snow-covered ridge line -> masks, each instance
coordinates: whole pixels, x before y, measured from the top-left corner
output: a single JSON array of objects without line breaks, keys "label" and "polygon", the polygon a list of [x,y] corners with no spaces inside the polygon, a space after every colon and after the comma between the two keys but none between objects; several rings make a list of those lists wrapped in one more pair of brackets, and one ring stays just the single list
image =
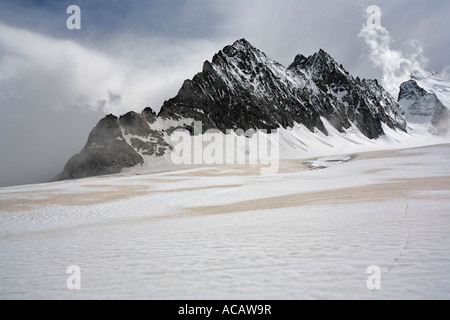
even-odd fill
[{"label": "snow-covered ridge line", "polygon": [[322,50],[308,58],[299,54],[287,68],[269,58],[245,39],[241,39],[219,51],[210,62],[206,61],[201,72],[184,82],[177,96],[165,102],[158,115],[148,107],[140,114],[131,112],[119,118],[111,115],[102,120],[92,132],[84,149],[69,161],[59,179],[69,179],[106,174],[117,173],[124,169],[139,166],[152,166],[147,163],[159,158],[167,158],[174,147],[170,140],[171,134],[179,128],[194,134],[192,120],[202,122],[202,132],[214,129],[225,133],[229,130],[257,130],[268,131],[291,128],[301,124],[310,132],[328,136],[334,129],[343,134],[356,128],[364,136],[371,140],[385,136],[385,127],[406,133],[407,128],[402,109],[395,100],[374,80],[361,80],[353,77],[329,55]]}]

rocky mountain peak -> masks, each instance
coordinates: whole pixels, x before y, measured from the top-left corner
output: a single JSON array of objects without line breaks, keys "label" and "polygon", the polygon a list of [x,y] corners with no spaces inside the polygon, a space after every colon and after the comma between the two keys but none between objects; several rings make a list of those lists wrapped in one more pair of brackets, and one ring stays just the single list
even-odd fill
[{"label": "rocky mountain peak", "polygon": [[344,67],[336,62],[329,54],[322,49],[321,49],[316,53],[307,58],[301,54],[296,56],[293,63],[289,67],[288,69],[300,72],[302,71],[308,73],[312,79],[317,80],[322,80],[328,85],[334,82],[343,82],[352,81],[351,77]]},{"label": "rocky mountain peak", "polygon": [[411,80],[407,81],[402,84],[401,83],[400,90],[398,100],[399,101],[406,99],[411,100],[415,99],[419,99],[429,94],[429,93],[419,86],[416,81],[411,79]]},{"label": "rocky mountain peak", "polygon": [[[422,123],[431,125],[430,131],[438,135],[447,134],[448,129],[450,113],[448,109],[441,101],[435,93],[427,91],[417,83],[417,74],[414,80],[412,79],[403,83],[400,87],[399,99],[399,103],[405,111],[407,120],[413,123]],[[426,80],[421,73],[422,80]]]},{"label": "rocky mountain peak", "polygon": [[213,57],[212,64],[222,67],[228,65],[233,65],[237,67],[242,69],[249,68],[254,65],[259,63],[262,60],[266,60],[267,58],[265,54],[253,46],[245,39],[242,39],[237,41],[233,44],[225,47],[218,53]]},{"label": "rocky mountain peak", "polygon": [[205,61],[202,70],[191,79],[184,81],[177,95],[164,103],[157,116],[149,107],[140,113],[130,112],[118,118],[111,115],[101,120],[91,133],[88,143],[81,153],[73,157],[68,163],[61,178],[72,178],[117,172],[124,168],[135,166],[162,156],[171,149],[170,134],[179,126],[191,133],[192,120],[202,121],[203,131],[216,128],[226,134],[228,130],[274,130],[302,125],[312,132],[319,130],[327,135],[324,118],[339,131],[344,132],[355,127],[370,139],[375,139],[384,134],[383,123],[393,129],[406,131],[406,124],[399,105],[376,81],[354,80],[345,69],[323,50],[309,57],[297,55],[289,69],[271,59],[243,38],[230,45],[225,47],[214,56],[211,62]]},{"label": "rocky mountain peak", "polygon": [[124,130],[125,134],[128,134],[142,137],[146,137],[151,133],[150,127],[147,121],[146,117],[142,116],[142,115],[135,112],[130,112],[120,117],[119,122],[121,126]]},{"label": "rocky mountain peak", "polygon": [[144,109],[141,114],[143,118],[144,118],[147,123],[152,124],[157,120],[157,114],[149,107],[148,107]]},{"label": "rocky mountain peak", "polygon": [[304,69],[304,67],[308,59],[307,57],[306,57],[302,54],[298,54],[294,59],[293,63],[287,68],[290,69],[296,69],[297,67],[300,69]]},{"label": "rocky mountain peak", "polygon": [[246,50],[251,49],[256,50],[256,48],[248,41],[244,38],[243,38],[234,42],[231,46],[237,50]]},{"label": "rocky mountain peak", "polygon": [[120,128],[119,119],[115,116],[111,114],[100,120],[96,126],[91,132],[88,137],[87,146],[97,145],[101,145],[105,143],[110,143],[122,135]]}]

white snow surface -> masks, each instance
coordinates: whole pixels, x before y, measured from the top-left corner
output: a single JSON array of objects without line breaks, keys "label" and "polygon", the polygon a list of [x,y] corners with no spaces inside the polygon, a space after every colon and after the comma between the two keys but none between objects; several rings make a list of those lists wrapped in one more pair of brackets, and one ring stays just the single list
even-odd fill
[{"label": "white snow surface", "polygon": [[[0,189],[0,299],[450,299],[450,169],[449,162],[450,140],[431,136],[423,126],[411,125],[408,134],[384,128],[388,135],[376,141],[369,140],[355,129],[341,134],[326,124],[331,134],[311,133],[300,125],[280,133],[281,170],[274,175],[261,175],[249,166],[203,166],[167,168],[158,172],[133,169],[118,175]],[[81,290],[68,290],[66,269],[73,264],[81,268]],[[381,289],[372,291],[367,288],[367,268],[373,264],[381,268]]]}]

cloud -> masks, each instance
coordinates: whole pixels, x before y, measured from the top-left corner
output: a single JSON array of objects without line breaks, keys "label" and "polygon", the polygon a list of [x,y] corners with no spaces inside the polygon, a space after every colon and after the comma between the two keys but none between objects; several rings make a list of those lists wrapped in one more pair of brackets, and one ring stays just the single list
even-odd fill
[{"label": "cloud", "polygon": [[60,39],[13,27],[0,23],[0,151],[0,186],[48,181],[59,172],[70,157],[80,151],[84,144],[90,131],[105,114],[111,113],[120,115],[131,110],[139,112],[148,106],[158,111],[164,101],[175,95],[185,79],[190,78],[201,69],[204,61],[212,55],[218,46],[202,40],[191,41],[187,40],[173,41],[159,37],[139,38],[132,35],[123,34],[103,43],[100,49],[81,45],[73,41]]},{"label": "cloud", "polygon": [[[175,95],[183,80],[193,75],[201,69],[203,61],[209,58],[213,46],[205,41],[195,41],[191,43],[173,42],[160,38],[141,39],[128,35],[126,39],[114,39],[103,52],[82,46],[74,41],[62,40],[46,36],[0,24],[0,69],[2,73],[0,83],[9,96],[20,98],[22,104],[41,104],[56,110],[63,108],[80,108],[84,110],[100,110],[109,113],[119,114],[131,110],[139,111],[148,106],[158,109],[171,93]],[[20,94],[26,91],[26,95]]]},{"label": "cloud", "polygon": [[374,65],[382,70],[382,77],[381,82],[385,89],[395,97],[398,95],[400,85],[404,82],[410,79],[412,72],[417,71],[424,71],[429,60],[423,54],[423,49],[421,45],[418,41],[409,41],[408,43],[411,49],[411,53],[405,53],[391,48],[393,41],[388,30],[382,26],[374,28],[365,24],[362,28],[359,35],[365,42],[369,51],[369,57]]},{"label": "cloud", "polygon": [[289,65],[297,54],[311,55],[322,48],[342,63],[351,69],[354,60],[353,53],[358,51],[359,44],[354,41],[362,20],[358,15],[361,9],[352,1],[316,0],[283,0],[279,1],[263,0],[230,0],[222,2],[214,1],[214,8],[221,11],[225,17],[223,27],[226,32],[231,38],[246,37],[256,46],[262,50],[270,57],[285,65]]},{"label": "cloud", "polygon": [[2,53],[0,59],[0,67],[2,71],[6,70],[6,74],[0,79],[2,87],[6,87],[9,98],[20,98],[19,104],[31,105],[40,104],[45,105],[55,110],[76,106],[92,110],[97,110],[97,102],[103,99],[107,99],[109,90],[119,90],[123,81],[123,76],[127,71],[126,66],[116,63],[110,58],[92,50],[88,50],[73,42],[54,39],[28,31],[15,28],[0,24],[0,49]]}]

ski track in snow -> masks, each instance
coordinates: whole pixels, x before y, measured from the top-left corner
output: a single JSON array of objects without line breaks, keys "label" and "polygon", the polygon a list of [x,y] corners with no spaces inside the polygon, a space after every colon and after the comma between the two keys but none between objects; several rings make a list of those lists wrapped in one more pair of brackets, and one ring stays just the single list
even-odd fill
[{"label": "ski track in snow", "polygon": [[[311,171],[305,159],[282,161],[280,173],[270,176],[258,175],[258,171],[246,166],[215,166],[144,175],[122,175],[0,189],[0,299],[97,299],[338,299],[450,299],[450,234],[450,167],[448,163],[449,144],[402,150],[380,151],[368,153],[349,154],[307,160],[323,169]],[[366,269],[375,264],[382,268],[381,290],[369,291],[366,285]],[[81,268],[81,291],[71,291],[66,288],[66,268],[74,264]]]}]

